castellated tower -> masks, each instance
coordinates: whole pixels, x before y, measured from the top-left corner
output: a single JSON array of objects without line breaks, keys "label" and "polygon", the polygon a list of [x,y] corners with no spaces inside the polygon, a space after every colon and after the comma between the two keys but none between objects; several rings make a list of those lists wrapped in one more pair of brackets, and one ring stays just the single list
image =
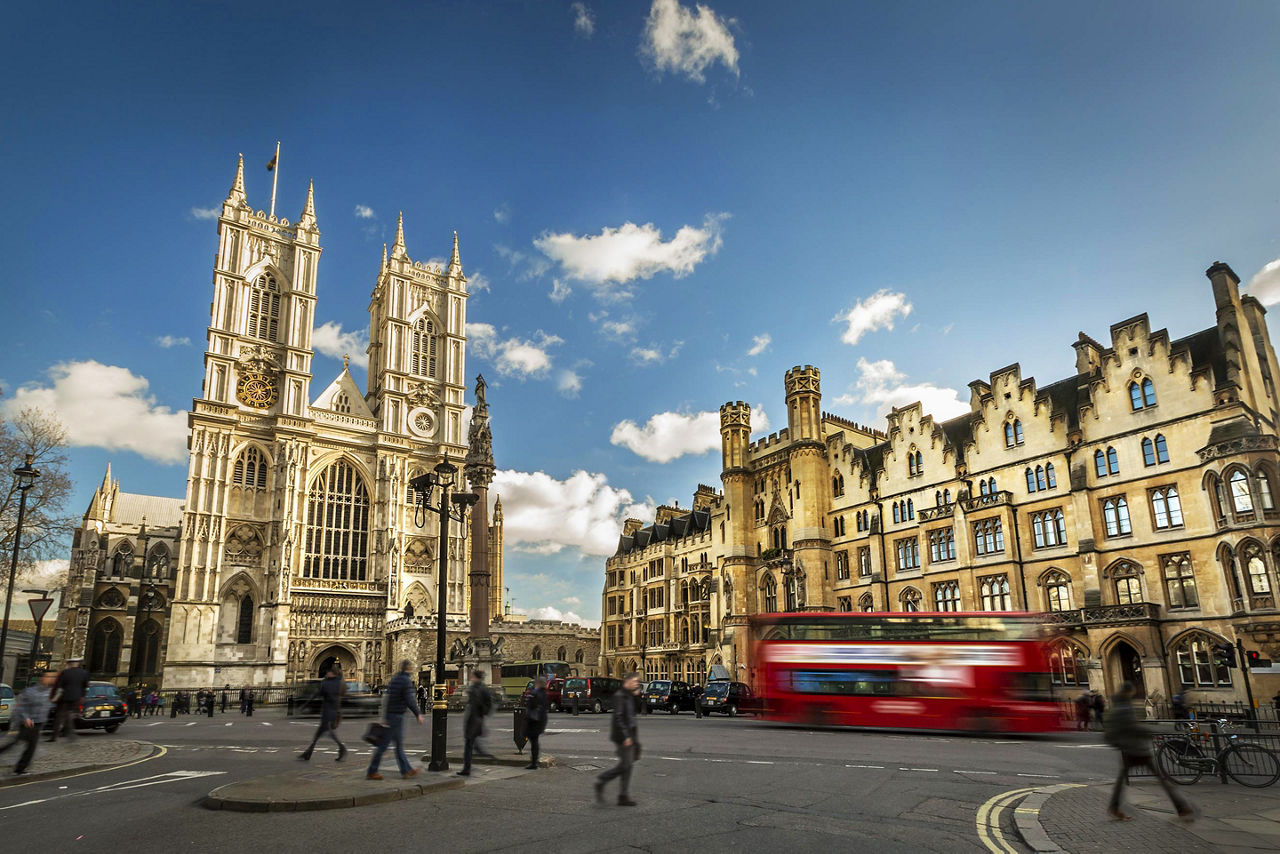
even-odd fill
[{"label": "castellated tower", "polygon": [[824,525],[829,502],[829,491],[825,486],[827,482],[827,463],[821,409],[820,371],[812,365],[794,367],[785,374],[785,386],[790,440],[789,451],[791,466],[792,517],[789,525],[790,543],[794,551],[792,570],[805,593],[802,609],[830,608],[829,589],[830,533]]},{"label": "castellated tower", "polygon": [[746,597],[751,589],[753,555],[751,529],[751,506],[752,474],[748,466],[748,448],[751,429],[751,406],[744,401],[726,402],[720,409],[723,467],[721,477],[724,489],[724,509],[719,516],[721,529],[712,533],[721,541],[723,575],[721,589],[732,597],[729,608],[730,614],[748,614]]}]

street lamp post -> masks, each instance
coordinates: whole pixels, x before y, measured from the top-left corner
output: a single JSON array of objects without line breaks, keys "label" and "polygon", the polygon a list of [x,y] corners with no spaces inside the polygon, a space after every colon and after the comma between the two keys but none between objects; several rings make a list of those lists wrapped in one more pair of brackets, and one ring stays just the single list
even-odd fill
[{"label": "street lamp post", "polygon": [[30,684],[32,676],[35,672],[37,659],[41,637],[41,630],[43,619],[52,605],[54,600],[48,596],[50,591],[42,589],[29,589],[22,592],[30,594],[39,594],[39,598],[34,598],[27,600],[35,626],[35,630],[30,657],[28,684]]},{"label": "street lamp post", "polygon": [[433,487],[440,490],[439,508],[439,554],[437,586],[438,590],[436,619],[437,623],[435,681],[433,686],[431,754],[428,769],[434,772],[448,771],[449,766],[447,756],[447,703],[443,678],[445,661],[449,528],[451,520],[464,521],[467,509],[477,503],[478,497],[475,493],[460,492],[451,496],[450,491],[454,487],[457,467],[445,460],[435,466],[434,474],[426,474],[412,480],[409,485],[416,491],[423,513],[419,527],[425,525],[425,511],[429,506]]},{"label": "street lamp post", "polygon": [[21,536],[25,513],[27,494],[41,474],[32,467],[33,455],[27,453],[24,465],[14,470],[20,495],[19,508],[13,546],[10,572],[7,584],[7,592],[3,620],[0,626],[0,683],[4,680],[5,660],[4,656],[6,648],[10,614],[17,572]]}]

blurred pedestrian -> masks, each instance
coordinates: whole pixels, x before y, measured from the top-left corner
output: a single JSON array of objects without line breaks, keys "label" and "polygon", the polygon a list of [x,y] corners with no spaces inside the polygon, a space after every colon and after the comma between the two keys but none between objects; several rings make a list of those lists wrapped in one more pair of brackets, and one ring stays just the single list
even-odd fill
[{"label": "blurred pedestrian", "polygon": [[1280,690],[1278,690],[1276,694],[1273,698],[1273,705],[1275,710],[1277,714],[1277,718],[1280,719]]},{"label": "blurred pedestrian", "polygon": [[1095,690],[1091,692],[1090,704],[1094,714],[1094,718],[1099,727],[1102,728],[1106,705],[1104,700],[1102,694]]},{"label": "blurred pedestrian", "polygon": [[544,675],[538,674],[535,679],[533,688],[528,697],[526,707],[526,735],[529,741],[531,749],[531,763],[526,767],[530,770],[537,770],[538,766],[540,749],[539,740],[547,725],[549,703],[546,687],[546,680]]},{"label": "blurred pedestrian", "polygon": [[11,722],[18,724],[17,735],[0,746],[0,754],[22,741],[24,749],[13,769],[15,774],[25,774],[35,752],[39,738],[39,734],[48,716],[50,701],[56,676],[50,671],[41,672],[36,681],[31,683],[20,693],[12,710]]},{"label": "blurred pedestrian", "polygon": [[318,688],[317,695],[321,704],[319,725],[308,748],[298,758],[305,761],[310,759],[316,744],[322,736],[327,735],[338,745],[339,754],[335,761],[343,761],[347,752],[345,746],[337,736],[336,731],[341,719],[341,698],[346,692],[346,685],[336,668],[331,668]]},{"label": "blurred pedestrian", "polygon": [[208,717],[212,718],[215,710],[215,696],[214,691],[211,689],[206,693],[205,706],[204,710]]},{"label": "blurred pedestrian", "polygon": [[594,784],[597,803],[604,804],[604,788],[609,781],[616,778],[620,779],[620,790],[617,802],[618,806],[634,806],[638,805],[629,797],[629,788],[632,766],[639,752],[636,707],[635,697],[639,696],[640,684],[638,674],[632,673],[625,676],[622,686],[613,699],[610,739],[617,746],[618,764],[600,774]]},{"label": "blurred pedestrian", "polygon": [[1186,704],[1182,694],[1177,694],[1172,697],[1171,704],[1171,715],[1174,720],[1189,720],[1191,717],[1191,710]]},{"label": "blurred pedestrian", "polygon": [[74,722],[81,702],[84,698],[90,678],[88,671],[80,666],[80,658],[68,658],[67,667],[57,674],[52,690],[52,698],[56,704],[54,728],[48,740],[52,742],[56,741],[60,734],[70,738],[75,738]]},{"label": "blurred pedestrian", "polygon": [[403,748],[403,728],[405,712],[412,712],[418,723],[422,724],[422,713],[416,703],[410,673],[413,666],[412,662],[407,659],[400,662],[400,668],[386,688],[385,709],[385,719],[386,729],[375,748],[365,778],[373,781],[385,779],[378,772],[381,759],[389,746],[394,745],[395,758],[403,777],[408,778],[418,775],[419,770],[411,765]]},{"label": "blurred pedestrian", "polygon": [[700,720],[703,717],[701,699],[704,692],[703,686],[699,685],[693,685],[690,691],[693,698],[695,717]]},{"label": "blurred pedestrian", "polygon": [[420,708],[425,708],[427,704],[426,701],[426,689],[424,684],[419,683],[416,693],[418,704]]},{"label": "blurred pedestrian", "polygon": [[245,708],[245,712],[246,716],[252,716],[254,711],[255,698],[255,694],[253,690],[248,690],[246,695]]},{"label": "blurred pedestrian", "polygon": [[485,720],[492,709],[492,697],[484,681],[484,670],[476,669],[471,672],[471,679],[466,691],[467,699],[463,722],[464,746],[463,768],[458,772],[458,776],[469,776],[471,772],[471,765],[474,752],[487,757],[493,757],[479,746],[479,740],[484,734]]},{"label": "blurred pedestrian", "polygon": [[248,692],[246,688],[241,688],[239,695],[240,713],[243,715],[246,711],[247,696]]},{"label": "blurred pedestrian", "polygon": [[1088,730],[1092,712],[1092,706],[1090,694],[1085,690],[1074,700],[1074,706],[1078,730]]},{"label": "blurred pedestrian", "polygon": [[1127,820],[1133,817],[1122,810],[1122,797],[1130,769],[1138,767],[1148,767],[1166,793],[1180,818],[1189,821],[1194,819],[1194,809],[1171,784],[1157,762],[1153,762],[1153,733],[1139,721],[1132,701],[1137,692],[1133,683],[1125,681],[1114,697],[1104,725],[1105,741],[1120,752],[1121,768],[1116,780],[1107,811],[1114,820]]},{"label": "blurred pedestrian", "polygon": [[225,714],[228,704],[228,692],[229,686],[224,686],[221,692],[221,705],[220,712]]}]

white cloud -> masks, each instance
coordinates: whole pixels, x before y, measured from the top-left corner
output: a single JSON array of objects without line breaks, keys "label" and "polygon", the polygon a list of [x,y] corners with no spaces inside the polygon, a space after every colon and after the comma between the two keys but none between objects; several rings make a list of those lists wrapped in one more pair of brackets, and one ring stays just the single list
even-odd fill
[{"label": "white cloud", "polygon": [[668,351],[655,343],[647,347],[638,346],[631,348],[630,357],[635,363],[642,365],[660,364],[676,357],[683,345],[683,341],[677,341]]},{"label": "white cloud", "polygon": [[770,345],[772,340],[770,334],[766,333],[761,335],[753,337],[753,346],[748,350],[747,355],[752,357],[762,354]]},{"label": "white cloud", "polygon": [[221,208],[210,208],[192,207],[189,211],[191,217],[197,220],[212,220],[218,218],[221,212]]},{"label": "white cloud", "polygon": [[364,219],[369,220],[376,219],[376,213],[372,208],[366,205],[357,204],[354,208],[354,216],[359,219]]},{"label": "white cloud", "polygon": [[168,349],[177,346],[190,346],[191,342],[189,337],[180,337],[169,335],[164,335],[156,338],[156,344],[162,348]]},{"label": "white cloud", "polygon": [[[611,444],[623,447],[652,462],[665,463],[686,455],[699,455],[721,447],[719,413],[714,410],[693,413],[663,412],[651,416],[643,427],[630,420],[625,420],[615,425],[610,437]],[[752,410],[753,433],[768,431],[769,421],[764,409],[758,406]]]},{"label": "white cloud", "polygon": [[595,31],[595,15],[583,2],[575,2],[569,7],[574,16],[574,28],[577,33],[588,39],[592,37]]},{"label": "white cloud", "polygon": [[709,7],[699,4],[692,11],[680,5],[679,0],[654,0],[645,27],[640,48],[642,56],[648,59],[657,72],[670,71],[682,74],[689,79],[702,84],[705,80],[704,71],[718,61],[737,76],[739,54],[728,26],[734,19],[718,17]]},{"label": "white cloud", "polygon": [[568,398],[577,398],[582,388],[583,383],[582,377],[577,370],[567,369],[560,372],[557,382],[557,389],[564,396]]},{"label": "white cloud", "polygon": [[1265,305],[1273,305],[1280,302],[1280,258],[1268,263],[1252,278],[1247,286],[1247,291]]},{"label": "white cloud", "polygon": [[572,292],[571,287],[560,279],[554,279],[552,291],[548,295],[553,302],[559,303],[564,301]]},{"label": "white cloud", "polygon": [[510,206],[505,202],[493,211],[493,217],[496,222],[500,224],[505,224],[509,222],[511,214]]},{"label": "white cloud", "polygon": [[836,398],[835,403],[841,406],[874,405],[877,416],[887,415],[892,408],[920,402],[924,412],[942,420],[952,418],[970,411],[970,406],[956,390],[925,383],[912,385],[905,382],[907,378],[890,360],[879,360],[871,362],[861,357],[856,364],[860,375],[855,384],[856,393],[847,393]]},{"label": "white cloud", "polygon": [[636,502],[628,490],[611,487],[605,474],[579,470],[563,481],[542,472],[526,472],[498,470],[489,494],[502,497],[504,512],[504,541],[522,550],[546,554],[557,554],[567,549],[575,549],[585,555],[598,556],[610,555],[615,551],[623,520],[629,517],[650,518],[656,510],[653,502]]},{"label": "white cloud", "polygon": [[634,319],[627,319],[618,321],[604,320],[600,325],[600,331],[606,335],[611,337],[624,339],[634,337],[636,330],[636,323]]},{"label": "white cloud", "polygon": [[833,320],[847,323],[847,327],[841,338],[844,342],[855,346],[866,333],[880,329],[893,329],[895,320],[909,315],[914,308],[907,300],[905,294],[882,289],[863,300],[858,301],[851,309],[836,316]]},{"label": "white cloud", "polygon": [[367,367],[368,330],[343,331],[341,324],[333,321],[329,321],[315,328],[312,335],[312,346],[315,351],[334,358],[341,358],[345,355],[349,357],[351,363],[361,367]]},{"label": "white cloud", "polygon": [[158,405],[149,390],[149,380],[122,367],[105,365],[95,361],[60,362],[48,370],[50,385],[29,385],[17,389],[3,407],[11,415],[27,407],[34,407],[55,414],[67,429],[68,445],[132,451],[148,459],[163,463],[177,463],[187,460],[187,434],[186,413]]},{"label": "white cloud", "polygon": [[701,227],[685,225],[668,241],[663,242],[661,231],[651,222],[641,226],[628,221],[618,228],[606,227],[597,235],[578,236],[570,233],[544,233],[533,244],[550,259],[559,264],[568,278],[584,282],[595,289],[598,296],[621,298],[632,296],[630,289],[617,287],[638,279],[648,279],[661,272],[671,272],[676,279],[687,276],[707,257],[716,253],[722,245],[721,225],[727,214],[707,215]]},{"label": "white cloud", "polygon": [[491,290],[491,284],[489,279],[485,275],[478,271],[467,275],[467,288],[470,293],[477,293]]},{"label": "white cloud", "polygon": [[549,350],[553,346],[563,343],[563,339],[554,335],[549,335],[538,329],[530,339],[523,339],[516,336],[502,338],[493,324],[481,323],[467,323],[468,346],[476,355],[493,363],[501,375],[514,376],[521,379],[546,377],[552,367],[553,362]]},{"label": "white cloud", "polygon": [[[542,276],[551,266],[551,262],[546,258],[510,248],[501,244],[494,244],[494,250],[509,263],[509,271],[512,275],[521,280],[529,280]],[[566,288],[565,296],[569,292]]]},{"label": "white cloud", "polygon": [[567,605],[581,605],[582,601],[579,597],[575,596],[567,596],[562,599],[561,602]]},{"label": "white cloud", "polygon": [[587,621],[574,611],[562,611],[552,606],[546,606],[530,609],[526,612],[530,619],[537,620],[543,620],[583,624]]}]

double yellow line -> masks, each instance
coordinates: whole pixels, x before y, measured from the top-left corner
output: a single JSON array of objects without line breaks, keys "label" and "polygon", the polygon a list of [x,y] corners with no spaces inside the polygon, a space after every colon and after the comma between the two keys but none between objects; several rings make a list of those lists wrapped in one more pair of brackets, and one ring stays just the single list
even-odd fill
[{"label": "double yellow line", "polygon": [[976,818],[976,824],[978,836],[987,849],[995,854],[1020,854],[1019,849],[1006,840],[1005,835],[1000,826],[1000,818],[1005,809],[1036,790],[1036,786],[1008,791],[990,798],[979,808]]}]

